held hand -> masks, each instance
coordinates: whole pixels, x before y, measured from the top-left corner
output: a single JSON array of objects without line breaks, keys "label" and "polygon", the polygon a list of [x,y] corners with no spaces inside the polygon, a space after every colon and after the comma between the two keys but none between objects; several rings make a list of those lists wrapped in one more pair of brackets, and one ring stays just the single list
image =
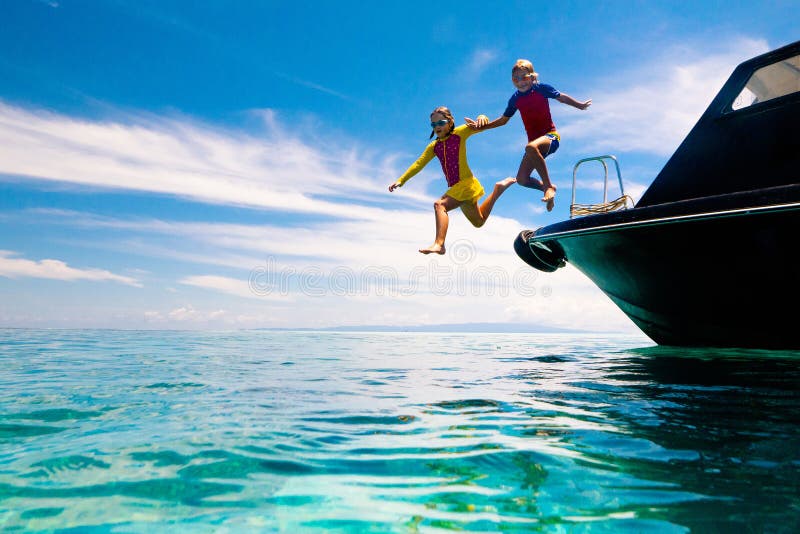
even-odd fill
[{"label": "held hand", "polygon": [[393,192],[396,189],[400,187],[400,184],[397,182],[393,182],[389,187],[389,192]]},{"label": "held hand", "polygon": [[471,118],[465,117],[465,122],[470,128],[475,129],[481,129],[489,123],[489,119],[486,115],[480,114],[475,121]]}]

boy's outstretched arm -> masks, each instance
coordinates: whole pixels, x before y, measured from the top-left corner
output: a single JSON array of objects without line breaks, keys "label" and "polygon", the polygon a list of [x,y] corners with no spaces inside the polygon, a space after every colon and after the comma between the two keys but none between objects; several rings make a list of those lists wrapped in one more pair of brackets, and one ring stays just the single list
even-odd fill
[{"label": "boy's outstretched arm", "polygon": [[562,103],[570,105],[578,109],[585,110],[591,105],[592,101],[593,100],[589,99],[583,102],[579,102],[570,96],[564,93],[561,93],[557,100]]},{"label": "boy's outstretched arm", "polygon": [[490,129],[505,125],[509,121],[510,117],[503,115],[492,121],[490,121],[486,115],[479,115],[476,120],[466,117],[465,122],[471,129]]}]

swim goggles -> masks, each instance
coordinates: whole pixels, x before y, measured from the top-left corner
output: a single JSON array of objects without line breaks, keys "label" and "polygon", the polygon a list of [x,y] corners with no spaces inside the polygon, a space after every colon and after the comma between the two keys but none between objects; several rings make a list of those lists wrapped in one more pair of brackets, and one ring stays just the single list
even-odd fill
[{"label": "swim goggles", "polygon": [[439,127],[447,125],[450,121],[444,119],[435,122],[431,122],[430,124],[431,128]]}]

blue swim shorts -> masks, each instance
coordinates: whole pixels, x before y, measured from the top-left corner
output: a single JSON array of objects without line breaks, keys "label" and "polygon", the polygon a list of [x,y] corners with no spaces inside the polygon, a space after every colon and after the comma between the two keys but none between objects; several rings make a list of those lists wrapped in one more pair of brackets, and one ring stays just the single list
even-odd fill
[{"label": "blue swim shorts", "polygon": [[555,153],[558,149],[560,144],[560,135],[556,132],[552,132],[545,134],[545,137],[551,138],[551,142],[549,150],[545,157]]}]

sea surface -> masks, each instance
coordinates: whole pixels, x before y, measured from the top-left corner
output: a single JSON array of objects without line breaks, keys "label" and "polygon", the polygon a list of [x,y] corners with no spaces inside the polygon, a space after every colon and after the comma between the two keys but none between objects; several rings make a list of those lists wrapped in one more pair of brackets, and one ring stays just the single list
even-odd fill
[{"label": "sea surface", "polygon": [[368,333],[241,331],[232,332],[16,330],[0,330],[0,529],[4,532],[395,532],[651,532],[790,533],[800,529],[800,352],[662,348],[641,336],[577,334]]}]

